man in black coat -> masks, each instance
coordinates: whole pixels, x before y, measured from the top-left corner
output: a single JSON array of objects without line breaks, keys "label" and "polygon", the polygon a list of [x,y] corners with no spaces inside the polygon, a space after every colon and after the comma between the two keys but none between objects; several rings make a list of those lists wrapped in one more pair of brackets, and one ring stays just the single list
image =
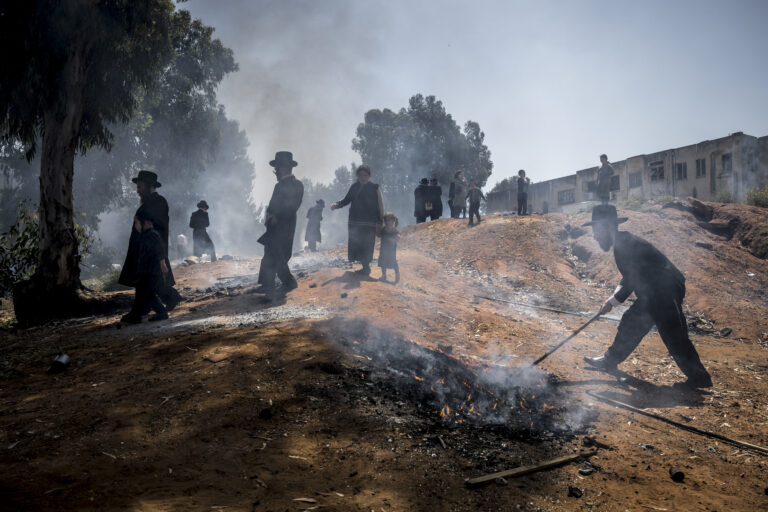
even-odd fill
[{"label": "man in black coat", "polygon": [[517,197],[518,209],[517,211],[518,215],[527,215],[528,193],[528,187],[530,183],[530,179],[526,177],[526,172],[522,169],[518,170],[517,187]]},{"label": "man in black coat", "polygon": [[196,257],[201,257],[204,252],[209,251],[211,262],[216,262],[217,258],[215,252],[215,247],[206,229],[210,224],[207,210],[210,208],[205,200],[201,200],[197,205],[198,210],[192,213],[190,218],[189,227],[193,229],[193,252]]},{"label": "man in black coat", "polygon": [[601,357],[584,357],[586,362],[596,367],[610,371],[627,358],[655,324],[670,354],[687,378],[687,382],[677,383],[675,387],[700,388],[712,387],[712,381],[688,335],[687,324],[682,308],[682,303],[685,293],[685,279],[681,272],[655,247],[645,240],[626,232],[618,230],[618,225],[628,219],[617,217],[616,209],[611,205],[599,205],[593,209],[591,222],[584,224],[592,226],[594,238],[605,252],[613,247],[616,264],[622,276],[620,284],[599,312],[606,315],[614,307],[623,302],[634,292],[637,298],[633,305],[622,316],[613,345]]},{"label": "man in black coat", "polygon": [[442,197],[442,189],[438,182],[437,178],[431,178],[429,184],[429,191],[428,195],[432,208],[428,213],[429,213],[430,220],[434,220],[439,219],[442,215],[443,210]]},{"label": "man in black coat", "polygon": [[[165,258],[165,265],[167,270],[164,274],[164,286],[159,290],[158,295],[165,305],[168,311],[173,310],[181,300],[180,294],[173,287],[175,282],[168,257],[169,231],[169,210],[167,201],[156,190],[162,186],[157,180],[157,174],[146,170],[142,170],[132,180],[136,185],[141,204],[135,215],[134,220],[141,214],[152,220],[154,228],[158,232],[163,243]],[[127,255],[118,282],[126,286],[134,287],[138,256],[140,234],[132,224],[132,228]]]},{"label": "man in black coat", "polygon": [[321,228],[322,215],[325,204],[323,199],[316,200],[316,205],[310,208],[307,213],[307,222],[305,234],[305,241],[308,242],[308,249],[313,252],[317,251],[316,244],[322,241]]},{"label": "man in black coat", "polygon": [[426,206],[429,196],[429,180],[426,178],[422,178],[420,183],[414,191],[414,215],[416,219],[416,223],[420,223],[425,222],[429,212],[426,210]]},{"label": "man in black coat", "polygon": [[293,290],[298,286],[296,280],[290,271],[288,264],[293,251],[293,245],[297,219],[297,211],[301,204],[304,190],[303,185],[292,173],[293,167],[299,165],[293,159],[291,152],[279,151],[270,163],[278,180],[267,208],[265,221],[266,231],[258,240],[264,247],[264,255],[261,262],[258,281],[262,285],[259,291],[271,296],[275,290],[275,276],[279,277],[285,291]]},{"label": "man in black coat", "polygon": [[601,154],[600,159],[601,165],[598,171],[597,183],[596,187],[597,191],[597,195],[602,204],[605,205],[610,201],[610,196],[612,177],[614,174],[614,170],[609,162],[606,154]]}]

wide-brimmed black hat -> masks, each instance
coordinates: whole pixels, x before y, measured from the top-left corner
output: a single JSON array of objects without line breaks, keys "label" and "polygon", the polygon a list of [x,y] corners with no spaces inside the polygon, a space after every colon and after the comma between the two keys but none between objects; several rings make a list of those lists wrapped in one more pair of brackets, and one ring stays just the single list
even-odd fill
[{"label": "wide-brimmed black hat", "polygon": [[429,180],[427,178],[423,178],[420,180],[420,184],[426,185],[429,184]]},{"label": "wide-brimmed black hat", "polygon": [[197,202],[197,208],[204,209],[209,209],[209,205],[208,204],[205,200],[201,200],[198,204]]},{"label": "wide-brimmed black hat", "polygon": [[150,186],[157,188],[161,187],[161,183],[157,182],[157,174],[153,172],[145,170],[140,170],[137,177],[133,178],[132,181],[134,183],[141,181],[145,183]]},{"label": "wide-brimmed black hat", "polygon": [[591,226],[601,222],[605,222],[612,223],[617,225],[627,221],[629,219],[625,217],[617,218],[617,211],[615,207],[611,205],[596,205],[592,211],[592,220],[582,225],[585,226]]},{"label": "wide-brimmed black hat", "polygon": [[287,151],[280,151],[275,154],[275,159],[269,162],[269,165],[275,168],[282,166],[287,166],[294,167],[299,164],[295,161],[293,159],[292,153]]},{"label": "wide-brimmed black hat", "polygon": [[315,203],[321,206],[325,206],[325,201],[322,199],[318,199]]}]

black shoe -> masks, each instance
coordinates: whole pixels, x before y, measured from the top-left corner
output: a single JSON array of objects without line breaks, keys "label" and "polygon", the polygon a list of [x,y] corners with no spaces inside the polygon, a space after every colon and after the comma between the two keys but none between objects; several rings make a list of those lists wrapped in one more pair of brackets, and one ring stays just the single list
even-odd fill
[{"label": "black shoe", "polygon": [[169,318],[167,312],[163,312],[165,313],[159,313],[149,317],[148,321],[153,322],[165,320]]},{"label": "black shoe", "polygon": [[673,388],[680,390],[694,390],[704,388],[710,388],[714,385],[709,375],[705,375],[695,378],[689,378],[685,381],[681,382],[677,382],[673,384]]},{"label": "black shoe", "polygon": [[592,357],[584,356],[584,361],[596,368],[608,371],[614,371],[617,369],[617,365],[613,362],[609,360],[604,356]]},{"label": "black shoe", "polygon": [[163,302],[165,305],[167,311],[171,311],[182,301],[182,297],[178,292],[174,290],[175,293],[170,294]]},{"label": "black shoe", "polygon": [[256,288],[249,292],[251,293],[262,294],[270,294],[274,293],[276,287],[272,286],[266,286],[262,284]]},{"label": "black shoe", "polygon": [[298,284],[295,279],[291,280],[286,283],[283,283],[283,288],[285,292],[288,292],[298,288]]},{"label": "black shoe", "polygon": [[142,320],[141,316],[128,313],[130,314],[123,315],[121,318],[121,322],[127,323],[130,324],[139,324],[143,321]]}]

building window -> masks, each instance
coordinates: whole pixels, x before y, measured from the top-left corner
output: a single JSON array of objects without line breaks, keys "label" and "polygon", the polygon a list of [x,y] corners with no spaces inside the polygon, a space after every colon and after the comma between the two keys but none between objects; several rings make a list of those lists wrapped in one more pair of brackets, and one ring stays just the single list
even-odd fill
[{"label": "building window", "polygon": [[620,175],[615,175],[611,176],[611,181],[610,190],[612,191],[616,191],[620,190]]},{"label": "building window", "polygon": [[732,171],[732,153],[726,153],[722,155],[722,174],[730,174]]},{"label": "building window", "polygon": [[650,177],[651,181],[660,181],[664,180],[664,171],[663,162],[659,161],[660,162],[654,162],[650,164]]},{"label": "building window", "polygon": [[675,164],[675,176],[677,181],[683,180],[687,180],[687,163],[685,162]]},{"label": "building window", "polygon": [[706,175],[705,159],[697,159],[696,162],[696,177],[698,178],[707,176]]},{"label": "building window", "polygon": [[575,189],[571,189],[558,192],[558,204],[561,205],[575,203]]},{"label": "building window", "polygon": [[582,182],[582,191],[586,193],[593,193],[597,191],[597,182],[593,180],[594,181],[586,181]]},{"label": "building window", "polygon": [[629,177],[629,188],[634,188],[641,187],[642,185],[642,172],[636,172],[634,173],[630,173],[628,179]]}]

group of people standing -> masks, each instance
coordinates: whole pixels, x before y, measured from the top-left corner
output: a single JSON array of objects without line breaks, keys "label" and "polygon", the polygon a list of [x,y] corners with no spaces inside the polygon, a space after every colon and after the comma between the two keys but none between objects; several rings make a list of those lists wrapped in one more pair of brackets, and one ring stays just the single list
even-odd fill
[{"label": "group of people standing", "polygon": [[418,224],[424,222],[428,219],[433,220],[441,218],[443,213],[442,188],[439,184],[437,178],[428,179],[423,177],[414,192],[414,215]]},{"label": "group of people standing", "polygon": [[[469,203],[469,221],[468,225],[473,226],[475,216],[478,223],[482,220],[479,213],[480,200],[486,201],[485,197],[475,181],[466,182],[463,171],[457,171],[449,187],[448,200],[451,218],[467,218],[467,203]],[[442,188],[439,184],[437,178],[428,179],[423,177],[414,192],[414,215],[418,224],[428,220],[435,220],[441,218],[443,213]]]}]

